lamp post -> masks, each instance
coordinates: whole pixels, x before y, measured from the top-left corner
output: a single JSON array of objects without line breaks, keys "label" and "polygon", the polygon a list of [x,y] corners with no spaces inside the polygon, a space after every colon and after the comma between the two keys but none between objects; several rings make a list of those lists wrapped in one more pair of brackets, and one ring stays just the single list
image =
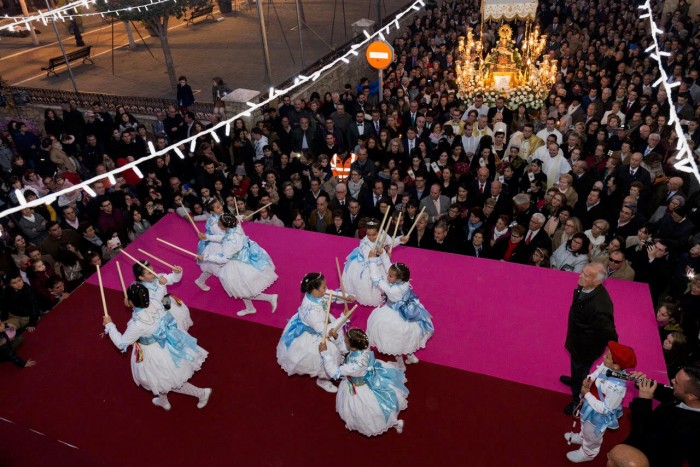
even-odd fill
[{"label": "lamp post", "polygon": [[[58,28],[55,21],[55,16],[51,21],[65,61],[66,66],[69,73],[72,84],[75,91],[77,93],[79,92],[72,71],[65,49],[64,45],[60,36]],[[46,5],[50,11],[51,7],[48,0],[46,0]]]}]

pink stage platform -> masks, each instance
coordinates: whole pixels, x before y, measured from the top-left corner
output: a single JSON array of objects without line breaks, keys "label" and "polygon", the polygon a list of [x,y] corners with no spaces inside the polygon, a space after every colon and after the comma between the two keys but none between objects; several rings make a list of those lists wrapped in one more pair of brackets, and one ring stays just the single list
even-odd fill
[{"label": "pink stage platform", "polygon": [[[558,380],[560,374],[569,374],[569,358],[564,345],[568,312],[578,275],[450,254],[438,253],[407,247],[395,247],[393,260],[405,262],[411,269],[411,282],[418,296],[432,315],[436,331],[426,348],[417,354],[421,360],[561,392],[569,392]],[[203,292],[192,283],[201,272],[194,259],[155,240],[157,236],[191,251],[196,251],[197,237],[187,221],[170,214],[126,249],[137,258],[146,258],[136,250],[141,248],[185,269],[183,281],[168,290],[184,300],[189,306],[238,319],[245,319],[282,329],[303,299],[298,286],[305,273],[318,270],[326,275],[329,287],[339,286],[334,257],[339,257],[342,267],[346,257],[357,244],[357,240],[250,223],[243,224],[246,233],[270,253],[280,279],[266,291],[280,294],[279,305],[275,315],[271,314],[268,303],[256,302],[257,314],[241,318],[234,313],[244,307],[242,301],[228,298],[215,277],[209,278],[210,292]],[[660,382],[668,382],[652,305],[646,284],[609,279],[605,284],[615,304],[615,319],[620,341],[635,348],[640,369]],[[115,260],[103,267],[105,287],[120,289]],[[353,325],[364,328],[371,309],[362,306],[354,313]],[[121,254],[116,259],[120,261],[127,283],[132,279],[130,260]],[[337,315],[342,311],[342,305],[334,305],[333,312]],[[96,284],[98,279],[94,274],[88,282]],[[162,266],[156,265],[156,271],[166,272]],[[270,358],[274,358],[274,349],[270,349]],[[635,391],[628,391],[628,398],[632,397]],[[197,336],[196,323],[192,333]]]}]

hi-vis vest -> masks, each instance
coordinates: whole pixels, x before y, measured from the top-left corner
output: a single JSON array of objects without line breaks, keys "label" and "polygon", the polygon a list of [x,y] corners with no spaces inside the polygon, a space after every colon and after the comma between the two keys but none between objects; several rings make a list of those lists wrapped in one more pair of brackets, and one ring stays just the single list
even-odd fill
[{"label": "hi-vis vest", "polygon": [[357,158],[356,154],[351,152],[349,157],[345,158],[345,162],[338,154],[334,154],[330,162],[331,169],[334,177],[338,177],[338,181],[343,181],[349,177],[351,168],[350,170],[351,165]]}]

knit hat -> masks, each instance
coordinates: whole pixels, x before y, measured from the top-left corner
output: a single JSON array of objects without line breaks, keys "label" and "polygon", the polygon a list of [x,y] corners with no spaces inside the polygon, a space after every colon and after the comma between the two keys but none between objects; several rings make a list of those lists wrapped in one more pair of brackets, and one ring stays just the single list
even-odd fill
[{"label": "knit hat", "polygon": [[613,361],[623,369],[632,368],[637,365],[637,361],[636,356],[632,348],[618,343],[614,341],[609,341],[608,345]]}]

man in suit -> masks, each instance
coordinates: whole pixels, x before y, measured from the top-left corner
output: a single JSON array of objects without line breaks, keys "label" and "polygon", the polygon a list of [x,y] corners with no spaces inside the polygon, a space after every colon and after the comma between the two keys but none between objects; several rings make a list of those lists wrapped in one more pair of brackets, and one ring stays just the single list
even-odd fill
[{"label": "man in suit", "polygon": [[577,160],[572,165],[572,171],[570,172],[573,178],[572,186],[578,194],[588,193],[593,186],[595,181],[591,175],[587,171],[588,167],[586,162],[582,160]]},{"label": "man in suit", "polygon": [[348,201],[348,211],[345,217],[345,226],[349,229],[348,236],[354,236],[358,228],[359,221],[364,215],[361,209],[361,205],[359,201],[353,198]]},{"label": "man in suit", "polygon": [[429,190],[426,186],[427,175],[424,171],[420,171],[415,174],[415,184],[408,189],[409,194],[416,200],[419,202],[426,197],[429,196]]},{"label": "man in suit", "polygon": [[614,236],[620,236],[625,238],[636,235],[641,224],[636,217],[636,206],[632,204],[624,204],[620,210],[617,221],[611,228],[608,235],[608,239]]},{"label": "man in suit", "polygon": [[489,122],[493,121],[493,117],[498,113],[503,114],[503,121],[507,126],[511,126],[513,116],[512,111],[505,106],[505,98],[499,96],[496,100],[496,107],[490,108],[487,114]]},{"label": "man in suit", "polygon": [[452,241],[452,240],[448,235],[448,227],[445,221],[441,220],[435,224],[433,231],[433,241],[427,243],[426,247],[434,251],[449,253],[455,253],[455,246]]},{"label": "man in suit", "polygon": [[416,149],[421,140],[418,136],[416,131],[413,127],[409,127],[406,132],[406,136],[402,139],[402,143],[404,151],[404,157],[409,158],[414,149]]},{"label": "man in suit", "polygon": [[373,136],[378,137],[381,130],[385,126],[385,122],[381,119],[381,111],[378,109],[373,109],[372,112],[372,119],[370,123],[370,127],[372,131]]},{"label": "man in suit", "polygon": [[630,91],[627,99],[623,102],[623,106],[621,110],[625,116],[625,121],[630,121],[635,111],[639,109],[639,103],[637,100],[638,95],[636,91]]},{"label": "man in suit", "polygon": [[618,341],[617,333],[615,328],[613,312],[613,304],[607,291],[602,285],[606,275],[604,266],[599,263],[592,263],[584,266],[583,270],[579,277],[578,286],[574,293],[573,302],[569,311],[568,326],[565,346],[570,354],[570,375],[560,377],[561,382],[571,387],[572,395],[572,402],[565,407],[564,411],[568,416],[572,414],[580,399],[581,386],[589,373],[594,361],[599,358],[604,351],[609,341]]},{"label": "man in suit", "polygon": [[592,188],[585,199],[581,198],[579,200],[574,208],[574,216],[578,218],[581,222],[584,230],[588,230],[597,219],[607,219],[608,211],[601,201],[601,190],[597,188]]},{"label": "man in suit", "polygon": [[[429,197],[423,198],[420,203],[420,208],[422,211],[425,207],[425,212],[428,216],[428,226],[431,227],[438,221],[447,215],[450,205],[450,200],[447,196],[441,195],[441,188],[439,184],[433,184],[430,188]],[[445,229],[445,236],[447,232],[447,229]]]},{"label": "man in suit", "polygon": [[309,117],[302,117],[299,122],[299,127],[294,128],[292,136],[292,145],[293,151],[300,152],[308,150],[313,150],[317,145],[317,134],[314,128],[311,127]]},{"label": "man in suit", "polygon": [[409,106],[409,110],[403,113],[401,117],[402,124],[400,129],[402,133],[406,133],[407,128],[416,126],[418,116],[422,115],[419,111],[419,102],[414,100],[410,102]]},{"label": "man in suit", "polygon": [[358,110],[355,115],[355,121],[349,125],[347,133],[348,150],[353,151],[357,144],[358,139],[361,137],[367,138],[372,135],[372,129],[370,124],[365,121],[365,116],[364,111]]},{"label": "man in suit", "polygon": [[347,187],[344,183],[340,183],[336,185],[334,193],[335,195],[329,204],[329,209],[333,212],[338,210],[342,211],[345,216],[348,212],[349,208],[348,192]]},{"label": "man in suit", "polygon": [[502,214],[506,214],[510,215],[513,209],[512,202],[507,193],[503,193],[503,184],[499,180],[491,181],[490,188],[490,198],[496,202],[492,216],[495,218]]},{"label": "man in suit", "polygon": [[382,180],[375,180],[373,185],[373,189],[369,192],[368,191],[362,201],[362,206],[365,212],[369,215],[374,217],[378,217],[379,213],[379,204],[384,195],[384,186]]},{"label": "man in suit", "polygon": [[473,193],[477,200],[477,205],[483,205],[484,201],[490,196],[491,188],[490,173],[488,168],[484,167],[479,167],[477,171],[477,176],[475,180],[473,180],[470,186],[469,193]]},{"label": "man in suit", "polygon": [[681,177],[671,177],[667,182],[665,187],[660,191],[658,193],[651,202],[649,206],[649,215],[653,214],[659,206],[667,206],[673,197],[677,195],[686,195],[682,192],[683,180]]},{"label": "man in suit", "polygon": [[544,215],[540,213],[536,213],[532,215],[528,224],[528,230],[525,235],[524,240],[527,250],[526,258],[530,258],[535,249],[542,248],[551,251],[552,244],[549,236],[542,228],[547,220]]},{"label": "man in suit", "polygon": [[637,181],[643,183],[646,189],[650,190],[652,181],[649,172],[643,167],[641,167],[642,157],[642,153],[636,152],[629,157],[629,163],[620,166],[616,172],[616,179],[621,183],[625,193],[629,192],[629,187],[632,182]]}]

